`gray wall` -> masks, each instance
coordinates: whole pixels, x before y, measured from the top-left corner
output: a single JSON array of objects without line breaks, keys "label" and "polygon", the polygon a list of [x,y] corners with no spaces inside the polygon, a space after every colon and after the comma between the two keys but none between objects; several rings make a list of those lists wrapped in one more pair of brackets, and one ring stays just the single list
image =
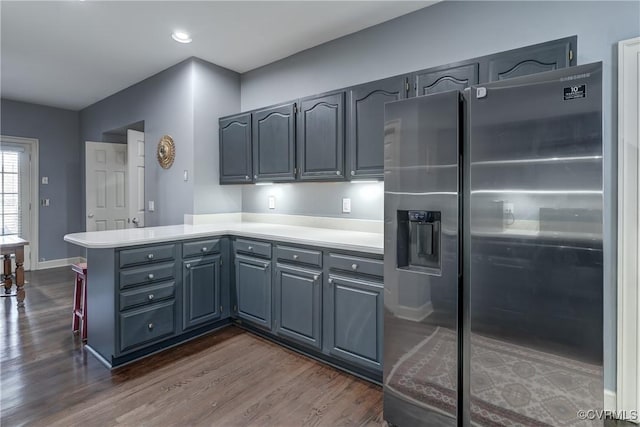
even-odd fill
[{"label": "gray wall", "polygon": [[39,185],[39,197],[50,199],[50,207],[36,207],[39,211],[39,260],[49,260],[79,256],[84,252],[80,248],[62,241],[65,234],[83,230],[84,224],[81,207],[83,203],[82,181],[83,177],[79,140],[79,112],[2,99],[0,111],[1,122],[0,127],[0,135],[35,138],[39,140],[39,162],[40,176],[48,176],[49,185]]},{"label": "gray wall", "polygon": [[[604,62],[604,138],[606,162],[605,171],[605,203],[612,208],[605,212],[605,381],[607,388],[615,389],[615,282],[616,191],[613,173],[616,169],[616,139],[617,71],[616,42],[640,35],[639,22],[640,2],[465,2],[447,1],[308,50],[242,75],[242,111],[337,88],[541,42],[576,34],[578,38],[578,64],[596,61]],[[295,206],[318,215],[337,216],[340,208],[331,199],[319,197],[311,191],[313,184],[299,184],[287,190],[287,197],[295,201]],[[263,192],[259,187],[248,186],[243,188],[243,207],[245,211],[265,212],[267,207]],[[354,205],[354,212],[379,212],[377,218],[382,219],[382,202],[378,200],[361,207]],[[352,184],[334,185],[335,193],[348,194]]]},{"label": "gray wall", "polygon": [[239,112],[240,106],[240,75],[236,73],[199,59],[194,59],[192,64],[194,76],[194,175],[194,214],[230,212],[240,212],[242,208],[242,195],[240,186],[219,186],[219,177],[218,118]]},{"label": "gray wall", "polygon": [[[192,61],[187,60],[90,106],[80,111],[80,138],[84,162],[84,141],[102,141],[103,133],[135,122],[144,121],[145,127],[145,199],[155,201],[155,212],[146,212],[146,226],[183,224],[183,214],[191,211],[193,204],[193,143],[194,139],[193,116]],[[161,168],[156,160],[156,148],[158,140],[165,134],[172,135],[176,145],[176,157],[173,166],[167,170]],[[183,170],[188,170],[190,175],[189,181],[183,181]]]}]

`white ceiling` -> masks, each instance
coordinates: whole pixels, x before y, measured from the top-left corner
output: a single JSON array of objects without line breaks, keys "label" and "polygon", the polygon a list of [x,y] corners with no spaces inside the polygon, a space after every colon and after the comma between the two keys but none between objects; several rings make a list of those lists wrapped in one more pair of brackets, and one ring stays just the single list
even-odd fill
[{"label": "white ceiling", "polygon": [[[285,2],[263,1],[229,1],[223,2],[201,1],[49,1],[4,1],[0,2],[1,24],[1,97],[76,110],[83,108],[187,58],[195,56],[241,73],[259,67],[303,50],[430,5],[434,1],[305,1]],[[180,44],[170,39],[171,31],[181,29],[192,34],[193,44]]]}]

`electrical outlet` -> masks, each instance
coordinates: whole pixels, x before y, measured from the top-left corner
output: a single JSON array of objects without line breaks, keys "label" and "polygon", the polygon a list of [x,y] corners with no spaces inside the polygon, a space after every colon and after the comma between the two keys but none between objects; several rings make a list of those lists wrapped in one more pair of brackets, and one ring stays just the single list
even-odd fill
[{"label": "electrical outlet", "polygon": [[46,198],[47,199],[41,199],[41,206],[45,207],[49,207],[50,205],[50,199]]},{"label": "electrical outlet", "polygon": [[154,212],[155,208],[155,202],[153,200],[149,200],[148,203],[148,211],[150,212]]},{"label": "electrical outlet", "polygon": [[43,176],[41,182],[43,185],[47,185],[49,182],[48,178],[47,176]]},{"label": "electrical outlet", "polygon": [[349,198],[343,198],[342,201],[342,212],[345,213],[351,213],[351,199]]},{"label": "electrical outlet", "polygon": [[276,205],[276,200],[275,196],[271,195],[269,196],[268,197],[268,209],[275,209]]}]

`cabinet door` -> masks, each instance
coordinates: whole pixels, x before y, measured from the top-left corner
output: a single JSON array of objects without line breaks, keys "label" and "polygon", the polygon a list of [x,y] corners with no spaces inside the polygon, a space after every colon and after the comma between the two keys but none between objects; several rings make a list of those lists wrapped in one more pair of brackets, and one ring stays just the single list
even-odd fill
[{"label": "cabinet door", "polygon": [[330,275],[327,284],[327,294],[325,311],[326,321],[325,337],[329,354],[369,369],[380,371],[382,366],[383,300],[383,284],[379,283]]},{"label": "cabinet door", "polygon": [[376,178],[383,177],[384,165],[384,103],[407,98],[407,88],[406,77],[402,76],[369,83],[349,89],[348,124],[348,136],[347,143],[349,159],[349,170],[348,174],[350,178]]},{"label": "cabinet door", "polygon": [[275,300],[275,333],[303,344],[321,348],[321,297],[322,273],[318,271],[296,268],[278,264],[276,269]]},{"label": "cabinet door", "polygon": [[344,180],[344,147],[345,131],[344,92],[300,100],[300,107],[297,118],[298,122],[297,127],[298,136],[297,142],[299,178],[303,180],[321,179],[326,180]]},{"label": "cabinet door", "polygon": [[183,262],[183,328],[186,329],[206,323],[221,318],[220,289],[220,255],[194,259]]},{"label": "cabinet door", "polygon": [[504,52],[495,55],[491,55],[488,59],[488,81],[495,81],[563,68],[570,66],[575,65],[576,36]]},{"label": "cabinet door", "polygon": [[235,263],[236,295],[237,313],[238,317],[261,327],[271,330],[271,262],[254,258],[236,255]]},{"label": "cabinet door", "polygon": [[419,96],[442,92],[452,90],[462,90],[473,85],[478,83],[478,73],[479,67],[477,62],[469,64],[443,69],[441,68],[417,73],[415,78],[416,94]]},{"label": "cabinet door", "polygon": [[220,175],[220,184],[233,183],[247,183],[252,182],[252,162],[251,139],[251,114],[247,113],[219,120]]},{"label": "cabinet door", "polygon": [[295,179],[295,102],[260,110],[253,112],[253,148],[254,170],[254,181],[290,181]]}]

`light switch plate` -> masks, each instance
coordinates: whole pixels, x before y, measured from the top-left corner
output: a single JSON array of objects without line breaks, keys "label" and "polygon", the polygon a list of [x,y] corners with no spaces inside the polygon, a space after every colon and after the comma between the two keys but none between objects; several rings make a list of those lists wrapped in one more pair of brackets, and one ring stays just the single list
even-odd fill
[{"label": "light switch plate", "polygon": [[271,195],[272,196],[268,196],[268,208],[271,209],[275,209],[276,205],[276,200],[275,196]]},{"label": "light switch plate", "polygon": [[351,213],[351,199],[349,198],[343,198],[342,201],[342,212],[345,213]]},{"label": "light switch plate", "polygon": [[47,185],[49,183],[48,178],[47,176],[43,176],[41,182],[42,184]]},{"label": "light switch plate", "polygon": [[155,202],[153,200],[149,200],[148,203],[148,211],[150,212],[154,212],[155,208]]},{"label": "light switch plate", "polygon": [[185,182],[188,181],[188,170],[184,170],[184,180]]}]

